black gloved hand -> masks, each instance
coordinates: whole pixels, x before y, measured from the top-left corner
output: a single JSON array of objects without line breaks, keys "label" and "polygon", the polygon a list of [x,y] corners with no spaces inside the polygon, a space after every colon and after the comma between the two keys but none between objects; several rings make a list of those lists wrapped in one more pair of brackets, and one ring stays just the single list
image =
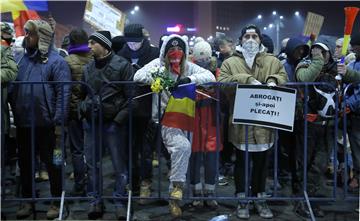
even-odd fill
[{"label": "black gloved hand", "polygon": [[177,89],[179,85],[187,84],[191,82],[191,79],[188,77],[184,77],[186,78],[183,78],[175,82],[174,86],[170,88],[170,90],[171,92]]}]

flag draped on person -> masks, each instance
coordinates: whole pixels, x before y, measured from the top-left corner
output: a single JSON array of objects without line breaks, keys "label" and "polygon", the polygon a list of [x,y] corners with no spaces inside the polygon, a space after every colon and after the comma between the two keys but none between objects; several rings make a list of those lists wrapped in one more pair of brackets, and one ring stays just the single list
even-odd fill
[{"label": "flag draped on person", "polygon": [[2,0],[1,3],[1,13],[10,12],[12,13],[12,17],[14,25],[15,32],[17,37],[19,36],[23,36],[24,32],[23,28],[26,21],[31,20],[35,20],[40,19],[40,17],[36,11],[48,11],[48,6],[47,1],[38,1],[16,0]]},{"label": "flag draped on person", "polygon": [[195,108],[196,84],[189,84],[183,85],[178,87],[175,91],[173,91],[168,102],[162,121],[162,125],[169,127],[177,128],[193,132],[194,131],[195,115]]}]

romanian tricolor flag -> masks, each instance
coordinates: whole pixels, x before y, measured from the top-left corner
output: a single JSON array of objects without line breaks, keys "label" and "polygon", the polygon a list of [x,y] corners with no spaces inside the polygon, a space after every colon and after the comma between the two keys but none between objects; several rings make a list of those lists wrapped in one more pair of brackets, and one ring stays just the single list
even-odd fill
[{"label": "romanian tricolor flag", "polygon": [[350,38],[352,31],[354,22],[359,10],[359,8],[355,7],[346,7],[344,8],[345,14],[345,20],[344,35],[344,39],[342,49],[342,63],[344,63],[344,61],[343,61],[347,51],[350,40]]},{"label": "romanian tricolor flag", "polygon": [[194,84],[189,84],[180,86],[174,91],[172,93],[168,102],[162,122],[162,125],[169,127],[177,128],[193,132],[194,130],[195,109],[196,85]]},{"label": "romanian tricolor flag", "polygon": [[27,20],[33,20],[40,19],[40,17],[36,11],[48,11],[48,6],[47,1],[37,1],[17,0],[2,0],[1,3],[1,7],[0,9],[1,13],[10,12],[12,13],[12,15],[16,36],[24,36],[23,27]]}]

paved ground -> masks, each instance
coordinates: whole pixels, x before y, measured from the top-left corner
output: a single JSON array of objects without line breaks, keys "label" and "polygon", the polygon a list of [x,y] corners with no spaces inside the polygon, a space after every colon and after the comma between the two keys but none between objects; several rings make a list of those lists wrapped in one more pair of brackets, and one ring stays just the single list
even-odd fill
[{"label": "paved ground", "polygon": [[[353,210],[359,205],[359,200],[351,201],[346,201],[342,199],[342,190],[338,187],[338,200],[334,202],[327,202],[321,203],[322,207],[326,214],[326,217],[316,220],[323,221],[359,221],[359,214]],[[228,215],[229,220],[238,220],[235,215],[236,203],[234,200],[219,201],[220,205],[217,210],[211,210],[207,208],[196,209],[191,207],[189,200],[185,200],[183,208],[184,214],[180,220],[196,220],[201,221],[209,220],[218,215],[224,214]],[[164,200],[152,200],[149,204],[144,206],[139,205],[133,200],[134,220],[172,220],[168,211],[167,202]],[[274,220],[288,221],[303,220],[295,215],[293,211],[292,202],[286,201],[269,202],[269,204],[274,214]],[[69,202],[70,212],[66,219],[69,220],[86,220],[88,204],[86,201],[77,201]],[[104,158],[104,192],[107,196],[111,196],[113,185],[112,167],[109,158]],[[15,213],[18,207],[18,202],[2,202],[2,213],[9,219],[16,219]],[[218,196],[227,196],[232,197],[234,192],[233,179],[228,186],[218,186]],[[105,220],[115,220],[114,207],[110,200],[105,200],[106,211],[102,219]],[[37,220],[46,219],[46,211],[50,202],[43,202],[37,204],[36,208],[37,212]],[[167,197],[168,182],[166,177],[167,169],[161,170],[161,183],[160,188],[162,197]],[[41,197],[49,196],[48,182],[41,182],[36,184]],[[158,170],[154,169],[153,191],[158,191]],[[15,185],[6,186],[12,192],[6,196],[10,198],[14,197],[15,189]],[[264,220],[252,210],[250,220]],[[285,187],[279,191],[284,196],[289,196],[290,189]],[[72,180],[67,179],[66,184],[66,190],[70,192],[72,185]],[[331,194],[331,188],[323,190],[324,194]],[[359,198],[358,193],[353,196]],[[32,216],[26,220],[34,219]],[[67,171],[72,170],[68,166]],[[267,192],[271,194],[271,188]],[[271,180],[268,186],[271,186]],[[186,192],[185,196],[190,193]]]}]

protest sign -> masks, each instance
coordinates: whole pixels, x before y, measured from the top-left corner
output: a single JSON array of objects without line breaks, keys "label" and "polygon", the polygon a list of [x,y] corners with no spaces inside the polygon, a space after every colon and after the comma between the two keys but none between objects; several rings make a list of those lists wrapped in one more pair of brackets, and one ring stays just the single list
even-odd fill
[{"label": "protest sign", "polygon": [[304,27],[303,34],[305,36],[309,36],[312,34],[318,37],[322,26],[324,21],[324,16],[312,12],[308,12],[307,15]]},{"label": "protest sign", "polygon": [[233,121],[234,124],[241,124],[254,125],[279,129],[289,131],[293,130],[294,119],[295,111],[296,93],[295,89],[280,87],[271,87],[264,85],[237,85],[235,100],[234,104]]},{"label": "protest sign", "polygon": [[103,0],[88,0],[86,3],[84,16],[84,20],[92,26],[97,30],[106,30],[110,31],[111,35],[113,36],[123,35],[124,26],[125,22],[126,15],[116,8]]}]

